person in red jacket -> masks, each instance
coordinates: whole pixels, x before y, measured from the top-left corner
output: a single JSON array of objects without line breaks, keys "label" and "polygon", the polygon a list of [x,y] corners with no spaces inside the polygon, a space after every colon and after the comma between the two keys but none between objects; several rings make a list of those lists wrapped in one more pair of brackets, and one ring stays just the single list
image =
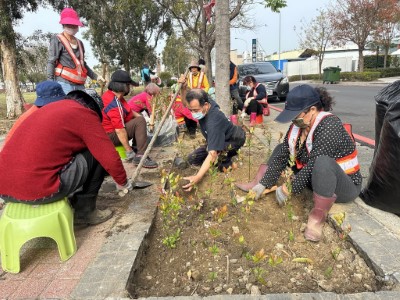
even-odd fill
[{"label": "person in red jacket", "polygon": [[108,209],[102,210],[96,209],[96,200],[106,172],[112,176],[116,183],[118,189],[125,189],[132,190],[132,184],[128,181],[126,173],[118,154],[113,145],[101,126],[101,111],[95,100],[83,91],[78,90],[69,93],[65,99],[49,104],[34,112],[21,123],[0,153],[0,197],[7,202],[18,202],[35,205],[54,202],[68,196],[74,209],[74,220],[75,224],[95,225],[105,221],[112,217],[113,212]]},{"label": "person in red jacket", "polygon": [[150,117],[151,113],[152,115],[152,108],[151,104],[153,97],[154,97],[160,94],[160,88],[154,83],[151,83],[147,84],[143,92],[136,95],[131,98],[128,102],[128,103],[132,110],[138,113],[141,113],[142,111],[146,111]]},{"label": "person in red jacket", "polygon": [[[103,117],[102,126],[115,146],[123,146],[126,152],[127,161],[133,161],[134,164],[138,165],[147,147],[147,137],[146,122],[143,116],[136,112],[134,112],[124,98],[130,91],[130,85],[138,85],[131,78],[128,72],[121,70],[117,70],[112,74],[108,89],[102,96],[104,107],[102,111]],[[143,168],[157,168],[158,164],[147,157],[143,164]],[[132,147],[133,146],[137,146],[137,154]],[[132,146],[129,144],[130,139],[132,142]]]}]

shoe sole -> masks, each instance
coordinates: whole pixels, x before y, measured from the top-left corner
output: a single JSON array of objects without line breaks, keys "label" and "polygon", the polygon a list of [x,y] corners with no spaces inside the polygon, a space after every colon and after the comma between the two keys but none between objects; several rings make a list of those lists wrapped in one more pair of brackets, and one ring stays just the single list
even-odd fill
[{"label": "shoe sole", "polygon": [[113,217],[114,212],[113,211],[110,215],[103,219],[99,220],[95,222],[82,219],[80,219],[77,221],[74,220],[74,227],[76,224],[76,226],[80,225],[93,226],[100,224],[107,221]]}]

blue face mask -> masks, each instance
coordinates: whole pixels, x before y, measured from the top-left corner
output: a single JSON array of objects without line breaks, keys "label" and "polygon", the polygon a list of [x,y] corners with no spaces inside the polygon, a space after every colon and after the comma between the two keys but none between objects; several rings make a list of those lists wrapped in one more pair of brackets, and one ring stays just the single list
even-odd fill
[{"label": "blue face mask", "polygon": [[197,119],[198,120],[202,119],[202,117],[203,119],[205,115],[201,112],[195,112],[197,113],[192,113],[193,118]]}]

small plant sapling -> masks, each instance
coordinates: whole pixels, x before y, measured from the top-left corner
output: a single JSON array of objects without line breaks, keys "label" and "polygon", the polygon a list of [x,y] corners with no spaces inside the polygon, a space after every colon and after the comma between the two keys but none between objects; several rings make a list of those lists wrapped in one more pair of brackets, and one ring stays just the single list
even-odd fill
[{"label": "small plant sapling", "polygon": [[209,246],[209,250],[213,256],[215,256],[219,254],[220,250],[216,244],[212,245],[210,248]]},{"label": "small plant sapling", "polygon": [[337,260],[338,255],[341,253],[341,249],[342,248],[338,247],[337,248],[331,251],[332,256],[334,260]]},{"label": "small plant sapling", "polygon": [[263,261],[267,258],[267,254],[266,256],[265,252],[263,248],[261,249],[255,253],[252,257],[252,261],[255,263],[259,263]]},{"label": "small plant sapling", "polygon": [[176,248],[177,243],[180,239],[181,230],[178,228],[176,232],[166,237],[162,240],[162,243],[169,248],[172,249]]},{"label": "small plant sapling", "polygon": [[324,275],[327,279],[330,279],[332,276],[333,268],[330,266],[325,270]]},{"label": "small plant sapling", "polygon": [[283,259],[280,257],[272,253],[271,252],[269,259],[268,258],[268,263],[271,267],[275,267],[283,262]]},{"label": "small plant sapling", "polygon": [[215,209],[212,213],[214,220],[218,222],[219,223],[221,223],[228,213],[228,210],[227,205],[225,205],[219,208],[215,208]]},{"label": "small plant sapling", "polygon": [[264,274],[268,273],[267,272],[265,269],[259,266],[256,267],[252,269],[254,275],[256,279],[260,284],[265,285],[267,284],[266,280],[264,278]]},{"label": "small plant sapling", "polygon": [[214,271],[213,271],[209,273],[208,278],[211,282],[215,281],[218,277],[218,273]]}]

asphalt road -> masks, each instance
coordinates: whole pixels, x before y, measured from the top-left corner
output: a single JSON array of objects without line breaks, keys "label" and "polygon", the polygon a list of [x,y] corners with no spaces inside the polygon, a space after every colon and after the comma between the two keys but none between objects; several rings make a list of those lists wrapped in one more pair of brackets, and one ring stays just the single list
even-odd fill
[{"label": "asphalt road", "polygon": [[[328,92],[333,96],[336,103],[332,111],[344,122],[352,124],[354,133],[374,140],[375,136],[375,101],[374,97],[385,85],[358,86],[352,85],[353,86],[336,84],[331,85],[329,84],[322,85],[327,88]],[[272,105],[282,108],[284,108],[284,102],[273,102]],[[296,87],[300,83],[291,83],[290,88]],[[321,84],[309,84],[313,86],[321,86]]]}]

